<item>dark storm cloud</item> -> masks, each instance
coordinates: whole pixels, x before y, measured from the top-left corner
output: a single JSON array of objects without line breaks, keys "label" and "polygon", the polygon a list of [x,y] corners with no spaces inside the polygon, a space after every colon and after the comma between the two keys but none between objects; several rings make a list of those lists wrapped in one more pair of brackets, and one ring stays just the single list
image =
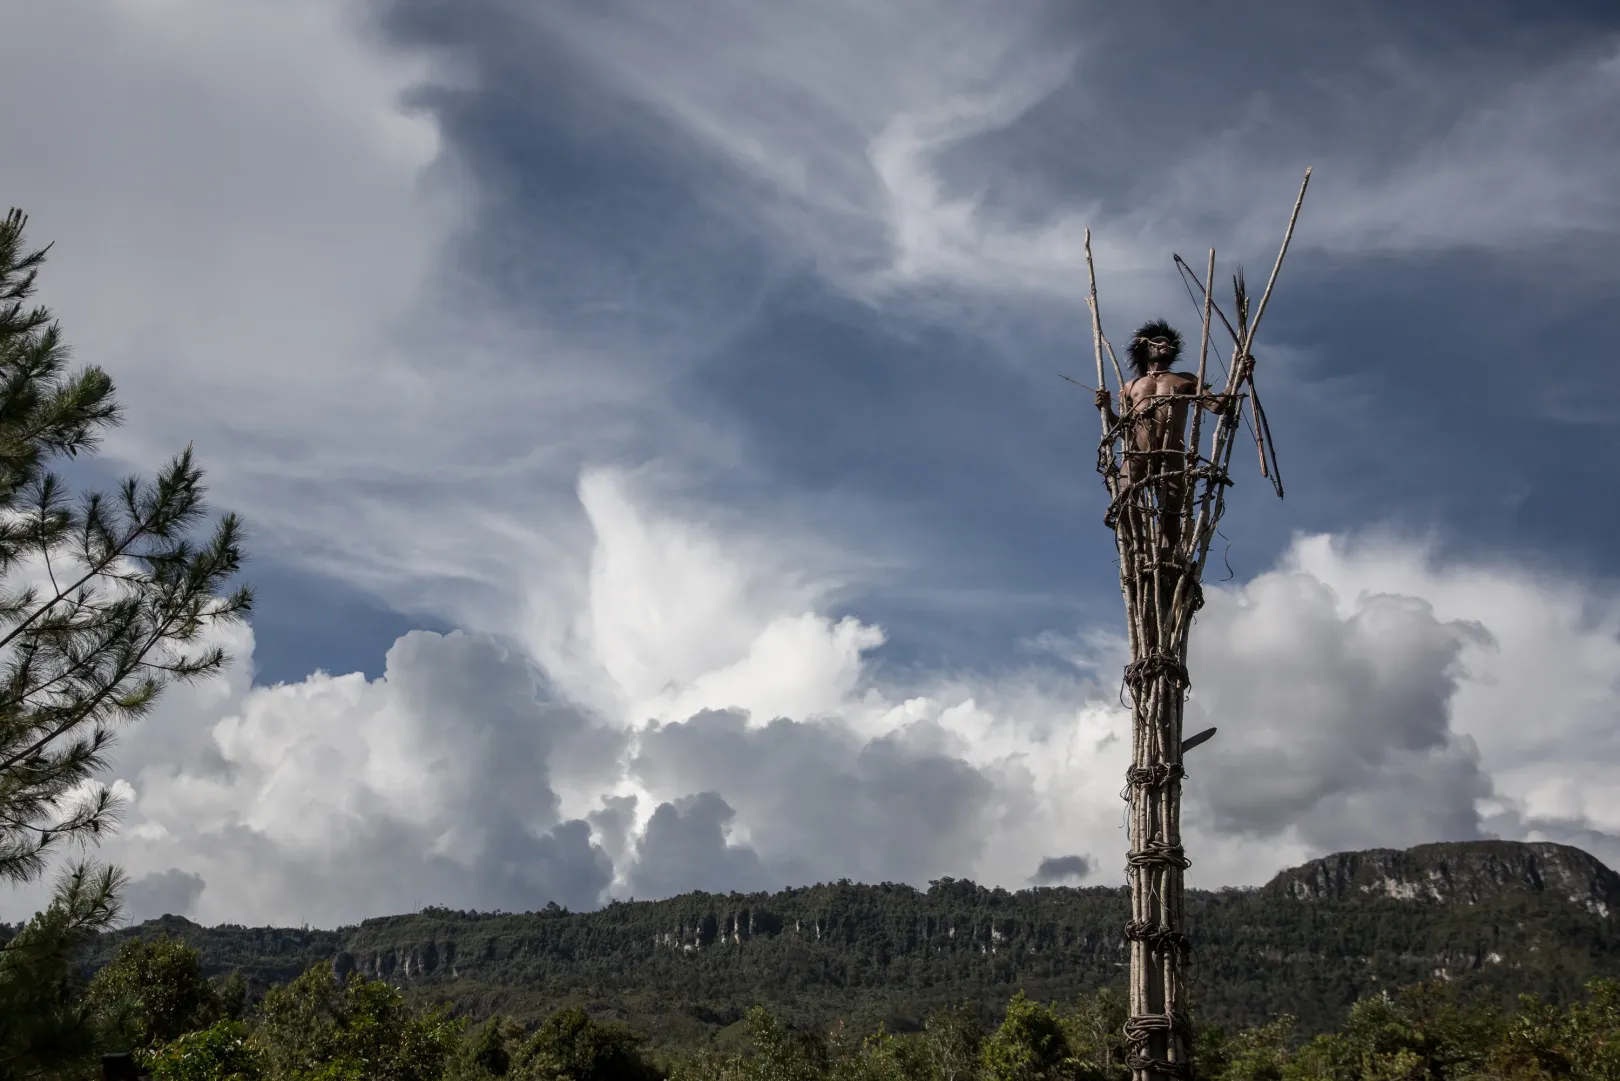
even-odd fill
[{"label": "dark storm cloud", "polygon": [[[641,735],[631,772],[651,790],[662,793],[711,792],[717,801],[680,811],[679,823],[695,837],[700,827],[711,851],[719,825],[732,810],[746,828],[747,844],[780,883],[843,879],[922,882],[961,866],[977,856],[998,795],[992,781],[971,765],[901,733],[865,741],[835,721],[797,721],[780,718],[754,728],[741,713],[706,711],[685,722],[655,726]],[[671,809],[666,828],[675,830],[678,815]]]},{"label": "dark storm cloud", "polygon": [[166,871],[146,874],[130,881],[123,895],[124,915],[130,922],[139,922],[165,915],[189,916],[207,885],[201,875],[172,868]]},{"label": "dark storm cloud", "polygon": [[661,898],[693,890],[745,892],[777,886],[773,876],[766,874],[756,853],[749,846],[728,844],[724,830],[737,815],[717,793],[707,792],[672,803],[662,803],[655,811],[645,829],[629,881],[631,895],[644,898]]},{"label": "dark storm cloud", "polygon": [[1052,885],[1064,882],[1077,882],[1086,878],[1093,870],[1091,858],[1084,855],[1068,855],[1064,856],[1043,858],[1029,882],[1034,885]]}]

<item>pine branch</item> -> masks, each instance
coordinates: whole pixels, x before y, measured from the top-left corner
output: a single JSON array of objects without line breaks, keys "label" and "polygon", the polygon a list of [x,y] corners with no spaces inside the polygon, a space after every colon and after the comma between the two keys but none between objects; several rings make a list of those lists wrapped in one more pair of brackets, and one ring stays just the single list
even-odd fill
[{"label": "pine branch", "polygon": [[252,591],[227,585],[241,568],[243,531],[235,515],[224,515],[204,542],[193,536],[208,515],[202,471],[189,446],[147,481],[129,476],[111,494],[87,493],[74,506],[61,479],[45,467],[52,458],[96,449],[101,432],[122,419],[111,379],[98,367],[69,372],[64,337],[46,308],[28,305],[48,248],[29,252],[23,243],[24,216],[14,210],[0,224],[0,575],[37,567],[42,583],[0,585],[0,876],[27,881],[43,871],[42,853],[63,839],[92,839],[111,823],[116,804],[107,791],[76,800],[74,792],[105,764],[114,724],[147,714],[168,683],[207,678],[231,663],[224,647],[201,640],[211,627],[241,618],[252,608]]}]

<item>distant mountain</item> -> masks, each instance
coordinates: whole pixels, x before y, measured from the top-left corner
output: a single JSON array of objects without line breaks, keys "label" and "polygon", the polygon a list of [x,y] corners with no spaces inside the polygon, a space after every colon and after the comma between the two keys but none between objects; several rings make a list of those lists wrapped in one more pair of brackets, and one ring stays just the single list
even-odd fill
[{"label": "distant mountain", "polygon": [[1602,917],[1620,911],[1620,875],[1583,850],[1559,844],[1485,841],[1420,845],[1406,851],[1382,849],[1336,854],[1278,874],[1264,889],[1299,900],[1351,900],[1371,896],[1477,905],[1517,894],[1545,893],[1563,898]]},{"label": "distant mountain", "polygon": [[[332,931],[200,926],[172,916],[103,936],[91,964],[104,963],[127,937],[169,934],[197,945],[212,973],[239,969],[260,984],[288,979],[318,960],[397,983],[417,999],[453,1002],[459,1011],[538,1017],[567,1002],[631,1022],[667,1044],[701,1042],[761,1001],[794,1021],[912,1028],[934,1007],[971,998],[991,1019],[1017,989],[1056,1000],[1125,980],[1127,895],[1121,888],[1045,888],[1012,892],[944,878],[923,892],[904,885],[829,884],[765,894],[689,894],[658,902],[615,903],[588,913],[476,914],[433,908]],[[1568,1000],[1590,976],[1620,972],[1620,877],[1593,857],[1569,846],[1491,841],[1338,854],[1282,873],[1261,889],[1187,892],[1200,1016],[1232,1027],[1292,1012],[1310,1029],[1334,1025],[1357,996],[1426,979],[1448,979],[1507,1001],[1523,991]]]}]

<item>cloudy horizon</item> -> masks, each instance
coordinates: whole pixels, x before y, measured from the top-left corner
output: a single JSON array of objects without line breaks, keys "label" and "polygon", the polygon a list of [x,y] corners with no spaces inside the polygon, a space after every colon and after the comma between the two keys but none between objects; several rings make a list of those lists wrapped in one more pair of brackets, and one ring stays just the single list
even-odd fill
[{"label": "cloudy horizon", "polygon": [[[1093,381],[1081,237],[1092,229],[1105,327],[1117,343],[1144,317],[1198,321],[1169,257],[1268,268],[1305,166],[1312,186],[1264,331],[1258,371],[1289,492],[1278,502],[1244,456],[1193,641],[1187,727],[1221,730],[1190,756],[1184,822],[1193,886],[1247,885],[1330,851],[1489,837],[1561,841],[1620,865],[1620,728],[1620,578],[1613,569],[1615,413],[1603,394],[1620,330],[1613,252],[1620,216],[1620,18],[1596,5],[1472,4],[1469,17],[1370,1],[1315,13],[1037,4],[1013,13],[983,0],[821,5],[697,0],[684,4],[402,0],[61,0],[8,11],[0,88],[22,105],[1,119],[0,200],[29,212],[31,241],[55,244],[40,283],[79,359],[110,371],[129,415],[86,474],[91,482],[156,465],[193,442],[217,504],[247,518],[259,612],[229,636],[239,664],[214,684],[170,690],[154,715],[122,734],[105,779],[127,800],[121,830],[97,852],[131,873],[130,916],[330,926],[431,905],[516,910],[835,880],[1122,883],[1129,716],[1118,701],[1123,625],[1088,396],[1057,377]],[[0,894],[0,921],[30,915],[49,882]]]}]

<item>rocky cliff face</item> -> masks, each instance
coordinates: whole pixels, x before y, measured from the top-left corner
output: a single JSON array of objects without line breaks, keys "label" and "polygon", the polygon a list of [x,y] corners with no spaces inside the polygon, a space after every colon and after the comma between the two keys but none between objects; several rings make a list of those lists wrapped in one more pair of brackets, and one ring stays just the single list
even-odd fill
[{"label": "rocky cliff face", "polygon": [[1545,893],[1568,900],[1599,916],[1620,915],[1620,875],[1580,849],[1553,843],[1480,841],[1421,845],[1407,850],[1379,849],[1335,854],[1280,873],[1263,889],[1267,892],[1300,900],[1351,900],[1365,895],[1453,904],[1475,904],[1513,892]]}]

